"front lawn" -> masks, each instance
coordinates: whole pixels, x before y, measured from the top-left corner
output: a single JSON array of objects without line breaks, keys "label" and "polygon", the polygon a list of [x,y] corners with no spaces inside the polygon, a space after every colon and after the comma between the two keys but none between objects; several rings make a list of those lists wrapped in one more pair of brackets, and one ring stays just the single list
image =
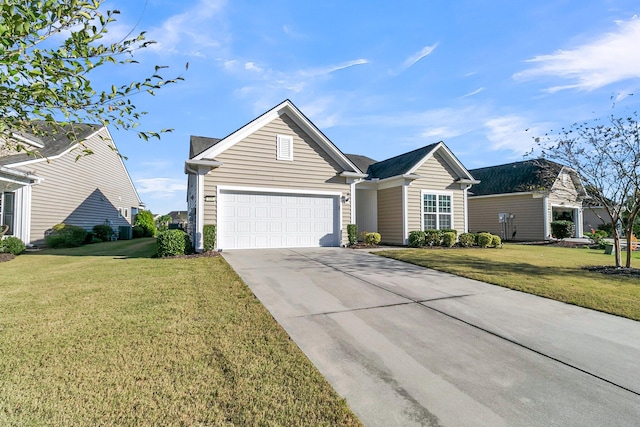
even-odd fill
[{"label": "front lawn", "polygon": [[[581,266],[611,265],[615,263],[612,255],[604,255],[602,250],[577,249],[545,246],[505,244],[503,249],[479,249],[475,248],[463,249],[412,249],[377,252],[377,254],[446,272],[569,303],[633,319],[640,320],[640,280],[636,277],[623,277],[582,270]],[[640,259],[640,254],[634,253],[634,260]]]},{"label": "front lawn", "polygon": [[342,400],[222,258],[150,259],[156,248],[153,238],[130,241],[100,243],[75,249],[51,250],[23,255],[0,265],[0,425],[136,425],[360,425]]}]

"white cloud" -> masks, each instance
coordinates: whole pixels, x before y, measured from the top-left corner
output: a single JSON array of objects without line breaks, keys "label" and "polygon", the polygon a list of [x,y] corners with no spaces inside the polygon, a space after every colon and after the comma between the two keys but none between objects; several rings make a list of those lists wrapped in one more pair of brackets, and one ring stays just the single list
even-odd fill
[{"label": "white cloud", "polygon": [[553,92],[569,89],[594,90],[617,82],[640,77],[640,23],[640,19],[634,16],[631,20],[617,22],[617,27],[615,31],[599,36],[590,43],[582,45],[570,50],[558,50],[552,54],[537,56],[526,61],[532,64],[530,68],[514,75],[514,79],[533,79],[544,76],[559,77],[572,83],[549,87],[546,91]]},{"label": "white cloud", "polygon": [[144,194],[154,198],[170,198],[175,197],[174,193],[186,193],[187,188],[186,179],[166,178],[161,177],[157,178],[147,178],[135,180],[136,187],[139,194]]},{"label": "white cloud", "polygon": [[465,98],[463,97],[468,97],[476,95],[484,91],[486,89],[483,87],[481,87],[476,90],[466,94],[461,97]]},{"label": "white cloud", "polygon": [[249,61],[245,63],[244,69],[248,71],[253,71],[259,73],[260,73],[264,70],[261,67],[257,66],[254,62],[250,61]]},{"label": "white cloud", "polygon": [[222,40],[225,36],[223,29],[224,26],[219,19],[226,2],[225,0],[200,0],[196,5],[182,13],[173,16],[167,19],[158,28],[150,29],[148,38],[158,42],[149,48],[155,51],[166,53],[195,53],[201,57],[206,55],[203,51],[222,47]]},{"label": "white cloud", "polygon": [[542,126],[539,124],[533,127],[529,127],[532,122],[523,117],[515,115],[508,115],[487,120],[484,125],[487,131],[487,137],[492,144],[489,148],[494,151],[501,150],[508,150],[518,155],[522,155],[530,151],[535,144],[533,137],[541,134]]},{"label": "white cloud", "polygon": [[404,69],[411,67],[425,57],[431,54],[435,50],[438,45],[438,43],[431,46],[426,46],[418,52],[406,59],[403,65]]},{"label": "white cloud", "polygon": [[298,72],[299,75],[305,77],[315,77],[327,75],[337,71],[352,67],[354,66],[367,64],[370,62],[366,59],[357,59],[337,64],[329,65],[324,67],[302,70]]}]

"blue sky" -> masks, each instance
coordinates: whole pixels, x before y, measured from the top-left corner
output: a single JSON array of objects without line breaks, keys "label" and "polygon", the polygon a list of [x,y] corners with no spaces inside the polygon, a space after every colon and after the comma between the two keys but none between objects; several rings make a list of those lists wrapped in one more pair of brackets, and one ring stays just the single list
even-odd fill
[{"label": "blue sky", "polygon": [[274,0],[266,2],[235,0],[106,0],[104,7],[122,11],[108,37],[118,38],[132,30],[143,31],[157,44],[136,54],[139,64],[118,68],[103,83],[145,76],[157,65],[171,66],[162,72],[166,78],[182,74],[186,81],[160,90],[155,96],[136,96],[135,105],[149,114],[141,120],[141,129],[174,128],[159,141],[143,142],[135,134],[111,130],[119,150],[128,158],[126,165],[143,201],[154,214],[186,209],[186,176],[183,171],[191,135],[223,137],[284,100],[289,98],[345,153],[362,154],[380,160],[435,142],[444,141],[468,169],[517,161],[532,147],[534,137],[573,123],[610,114],[613,95],[618,110],[638,108],[640,98],[640,3],[622,0],[542,1],[332,1],[313,2]]}]

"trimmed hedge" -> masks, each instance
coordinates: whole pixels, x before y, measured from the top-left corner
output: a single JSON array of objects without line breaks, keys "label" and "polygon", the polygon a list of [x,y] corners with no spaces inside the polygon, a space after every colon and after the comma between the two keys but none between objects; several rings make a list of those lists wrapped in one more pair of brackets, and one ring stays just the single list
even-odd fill
[{"label": "trimmed hedge", "polygon": [[113,233],[113,229],[110,225],[102,224],[98,224],[93,227],[93,236],[98,239],[104,242],[112,240],[111,239],[111,237]]},{"label": "trimmed hedge", "polygon": [[550,223],[553,236],[558,239],[562,239],[574,236],[575,234],[575,224],[571,221],[566,221],[553,221]]},{"label": "trimmed hedge", "polygon": [[369,245],[375,245],[379,244],[381,240],[381,236],[379,233],[375,232],[370,232],[365,234],[365,243]]},{"label": "trimmed hedge", "polygon": [[158,257],[162,257],[183,255],[191,252],[191,243],[188,234],[181,230],[168,230],[158,233],[157,240],[157,246],[158,248],[157,253]]},{"label": "trimmed hedge", "polygon": [[207,224],[203,226],[203,247],[204,251],[211,251],[215,250],[216,242],[216,225],[212,224]]},{"label": "trimmed hedge", "polygon": [[408,242],[409,246],[412,247],[421,247],[425,245],[425,232],[420,230],[415,230],[417,231],[411,231],[409,235]]},{"label": "trimmed hedge", "polygon": [[26,251],[26,245],[18,238],[13,236],[9,236],[4,239],[0,240],[0,253],[8,253],[14,255],[19,255]]},{"label": "trimmed hedge", "polygon": [[357,243],[358,237],[358,228],[356,224],[347,224],[347,229],[349,245],[354,245]]},{"label": "trimmed hedge", "polygon": [[492,235],[492,238],[491,245],[497,248],[502,246],[502,242],[501,237],[496,235]]},{"label": "trimmed hedge", "polygon": [[475,245],[476,241],[476,235],[473,233],[462,233],[459,237],[459,245],[462,247],[471,247]]},{"label": "trimmed hedge", "polygon": [[46,245],[51,248],[58,248],[77,247],[82,245],[87,235],[87,231],[81,227],[62,223],[54,226],[50,234],[45,237]]},{"label": "trimmed hedge", "polygon": [[481,248],[485,248],[491,245],[493,238],[492,234],[485,232],[481,232],[483,233],[478,233],[477,238],[477,243]]},{"label": "trimmed hedge", "polygon": [[132,229],[132,237],[135,239],[144,237],[145,231],[143,227],[139,226],[134,226]]},{"label": "trimmed hedge", "polygon": [[442,241],[442,245],[446,247],[453,247],[456,242],[456,237],[457,239],[456,233],[452,231],[447,231],[443,233]]},{"label": "trimmed hedge", "polygon": [[425,245],[428,246],[437,246],[441,245],[442,241],[442,232],[441,230],[433,229],[427,229],[423,232],[425,232]]}]

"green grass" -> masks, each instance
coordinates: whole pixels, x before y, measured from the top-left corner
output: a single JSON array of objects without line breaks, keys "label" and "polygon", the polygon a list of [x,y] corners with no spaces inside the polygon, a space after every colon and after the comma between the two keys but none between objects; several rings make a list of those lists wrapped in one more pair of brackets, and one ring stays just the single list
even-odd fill
[{"label": "green grass", "polygon": [[360,425],[358,421],[341,399],[222,258],[150,259],[156,248],[153,238],[130,241],[101,243],[73,249],[51,250],[22,255],[0,266],[0,425],[53,425],[57,426],[78,425]]},{"label": "green grass", "polygon": [[[602,250],[591,250],[529,245],[507,245],[502,249],[411,249],[376,252],[380,255],[474,279],[584,307],[630,318],[636,320],[640,320],[640,282],[638,278],[616,276],[582,270],[582,266],[615,265],[613,255],[604,255]],[[640,259],[640,253],[634,253],[634,260]]]}]

